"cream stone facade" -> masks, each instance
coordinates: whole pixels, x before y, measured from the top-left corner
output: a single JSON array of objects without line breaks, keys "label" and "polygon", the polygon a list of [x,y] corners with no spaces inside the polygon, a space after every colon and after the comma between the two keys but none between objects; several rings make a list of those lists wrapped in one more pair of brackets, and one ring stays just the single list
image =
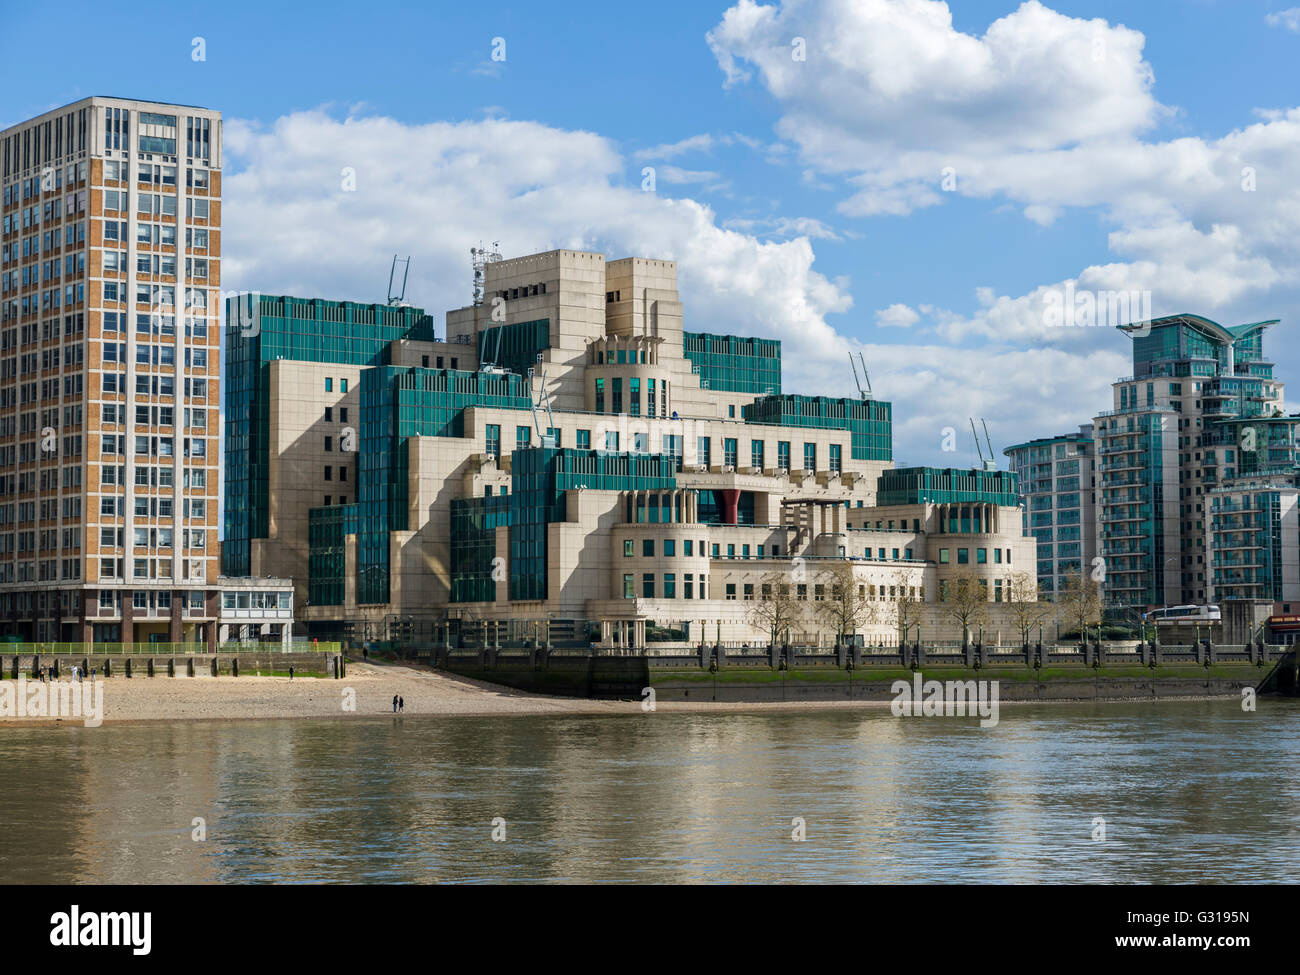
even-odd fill
[{"label": "cream stone facade", "polygon": [[[782,638],[829,642],[837,635],[820,610],[846,568],[870,610],[853,629],[856,640],[895,643],[900,593],[919,600],[932,628],[943,625],[939,601],[952,581],[969,574],[983,581],[993,620],[1016,573],[1035,574],[1033,539],[1026,537],[1011,473],[893,469],[891,406],[878,400],[793,396],[779,392],[778,343],[686,331],[673,262],[561,250],[486,264],[484,302],[447,313],[445,340],[412,333],[377,347],[368,365],[282,359],[269,363],[268,536],[252,538],[253,573],[292,577],[307,626],[322,634],[357,622],[414,621],[461,628],[483,621],[620,647],[709,640],[758,643],[769,639],[755,605],[789,585],[796,617]],[[339,451],[344,429],[358,433],[351,451]]]}]

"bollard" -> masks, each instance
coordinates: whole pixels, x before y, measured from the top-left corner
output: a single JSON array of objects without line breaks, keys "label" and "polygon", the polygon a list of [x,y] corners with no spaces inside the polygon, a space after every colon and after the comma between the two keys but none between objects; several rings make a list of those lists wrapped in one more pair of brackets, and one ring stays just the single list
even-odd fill
[{"label": "bollard", "polygon": [[60,674],[59,669],[59,659],[56,657],[52,658],[51,673],[51,677],[55,680],[59,679]]},{"label": "bollard", "polygon": [[127,657],[125,663],[125,677],[129,680],[132,676],[132,661],[130,657]]},{"label": "bollard", "polygon": [[217,677],[219,672],[218,658],[215,654],[210,662],[211,676],[213,677]]},{"label": "bollard", "polygon": [[104,663],[104,677],[108,679],[111,675],[111,662],[110,658],[106,657]]},{"label": "bollard", "polygon": [[187,674],[190,678],[195,676],[195,669],[193,656],[192,657],[187,658]]},{"label": "bollard", "polygon": [[12,679],[17,680],[19,673],[19,661],[16,654],[13,659],[12,668]]},{"label": "bollard", "polygon": [[81,665],[81,672],[84,677],[89,675],[90,671],[89,662],[87,658],[83,658]]},{"label": "bollard", "polygon": [[175,676],[175,663],[174,658],[168,658],[168,676],[174,678]]},{"label": "bollard", "polygon": [[239,665],[238,658],[234,657],[232,660],[232,676],[237,677],[239,676]]},{"label": "bollard", "polygon": [[147,676],[152,679],[155,675],[155,667],[153,658],[151,657],[147,659]]}]

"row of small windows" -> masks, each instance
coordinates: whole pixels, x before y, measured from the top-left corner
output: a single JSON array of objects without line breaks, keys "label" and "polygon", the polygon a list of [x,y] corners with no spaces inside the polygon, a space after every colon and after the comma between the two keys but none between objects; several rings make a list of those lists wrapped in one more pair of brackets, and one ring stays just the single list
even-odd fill
[{"label": "row of small windows", "polygon": [[[992,550],[994,564],[1004,564],[1004,551],[1005,553],[1005,564],[1012,564],[1012,549],[1006,549],[996,548]],[[957,548],[956,553],[956,564],[969,564],[971,549],[967,548]],[[975,564],[989,564],[989,548],[976,548]],[[942,547],[939,551],[939,564],[951,564],[950,550]]]},{"label": "row of small windows", "polygon": [[546,283],[538,284],[528,285],[507,289],[503,289],[496,292],[496,297],[505,300],[513,300],[547,294]]},{"label": "row of small windows", "polygon": [[[754,548],[754,558],[780,558],[780,545],[756,544]],[[739,545],[739,552],[736,544],[728,544],[726,548],[726,558],[733,559],[737,558],[746,559],[751,558],[751,546],[747,544]],[[663,557],[670,558],[677,556],[677,539],[664,539],[662,545]],[[641,552],[642,557],[655,557],[655,539],[642,539]],[[682,557],[694,557],[697,550],[695,540],[682,540]],[[633,557],[636,553],[633,539],[624,539],[624,557]],[[711,550],[711,557],[717,559],[722,557],[720,543],[713,543]],[[699,540],[698,545],[699,556],[705,557],[709,549],[705,541]]]}]

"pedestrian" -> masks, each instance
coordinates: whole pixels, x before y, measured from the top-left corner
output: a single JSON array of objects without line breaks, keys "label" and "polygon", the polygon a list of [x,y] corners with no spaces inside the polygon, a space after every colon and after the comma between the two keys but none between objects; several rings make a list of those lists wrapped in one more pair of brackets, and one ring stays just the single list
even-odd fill
[{"label": "pedestrian", "polygon": [[393,712],[396,713],[398,709],[399,699],[398,695],[394,695],[393,702]]},{"label": "pedestrian", "polygon": [[289,678],[292,682],[294,675],[294,667],[290,664],[289,671]]},{"label": "pedestrian", "polygon": [[404,712],[404,698],[400,697],[398,698],[399,706],[399,711]]}]

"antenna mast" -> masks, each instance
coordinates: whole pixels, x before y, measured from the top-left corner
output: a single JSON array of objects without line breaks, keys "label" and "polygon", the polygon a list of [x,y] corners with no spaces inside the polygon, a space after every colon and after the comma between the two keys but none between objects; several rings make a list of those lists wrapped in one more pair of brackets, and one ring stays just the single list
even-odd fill
[{"label": "antenna mast", "polygon": [[485,294],[485,279],[486,265],[503,259],[499,249],[499,241],[493,241],[490,249],[484,246],[482,242],[476,247],[471,247],[470,251],[472,260],[473,276],[473,305],[478,306],[484,304]]}]

